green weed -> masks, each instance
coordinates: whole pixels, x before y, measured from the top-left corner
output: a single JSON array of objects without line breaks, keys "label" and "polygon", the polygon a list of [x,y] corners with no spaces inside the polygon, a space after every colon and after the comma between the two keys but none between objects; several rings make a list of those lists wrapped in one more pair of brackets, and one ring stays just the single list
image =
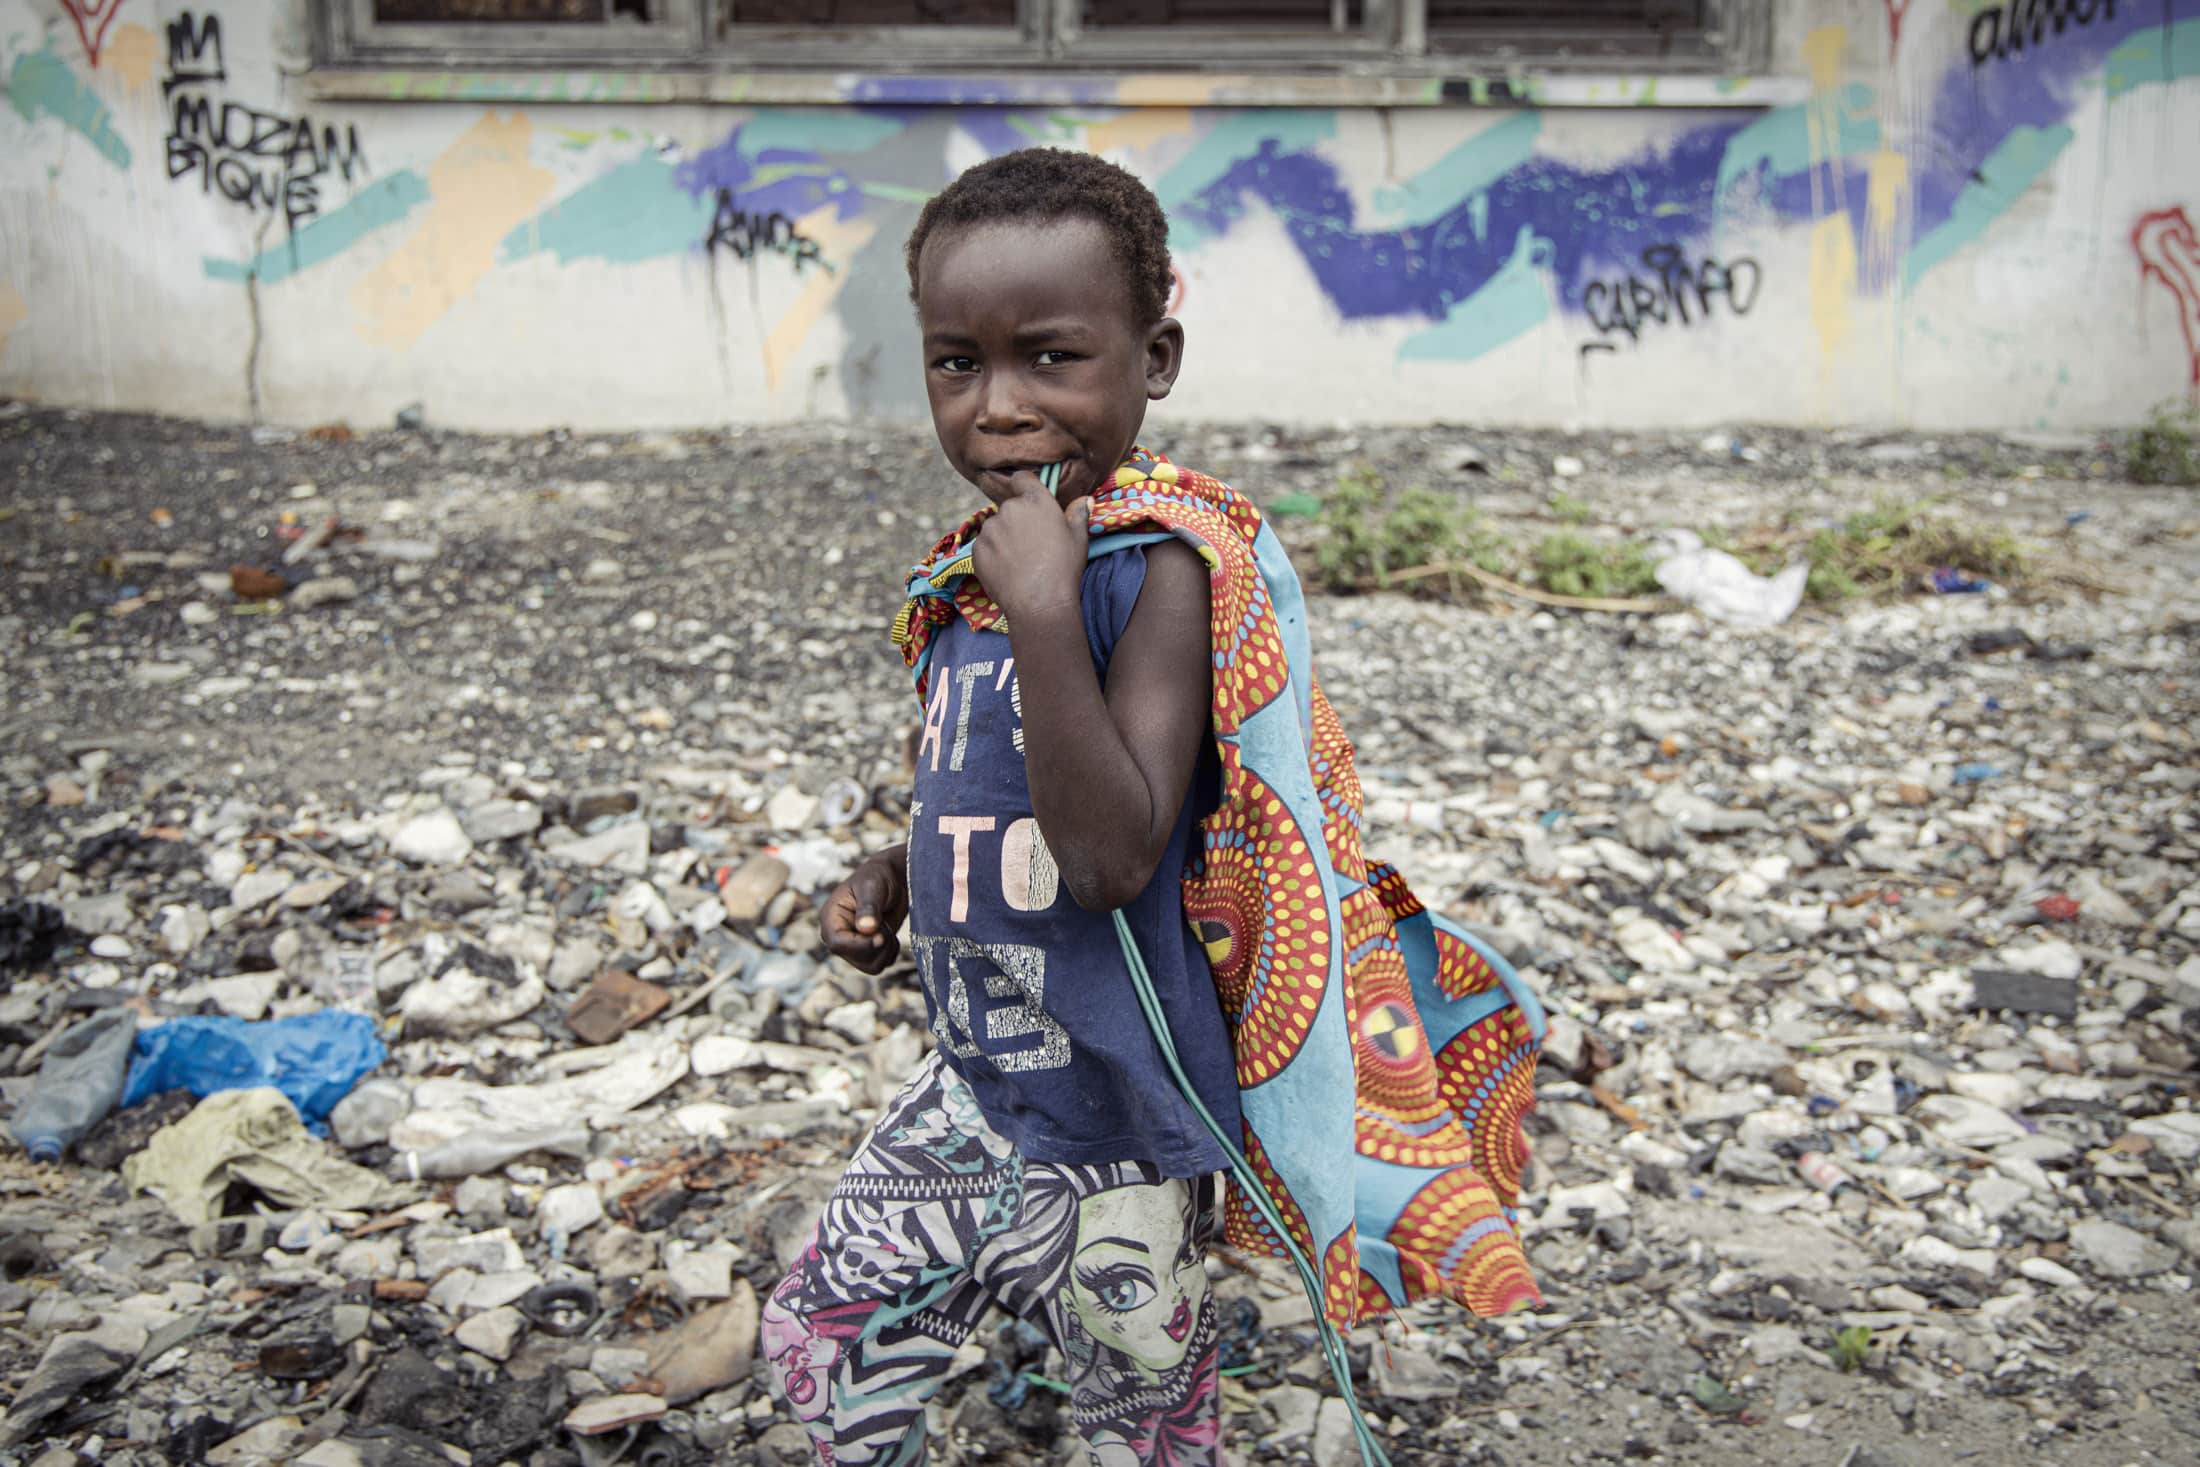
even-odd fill
[{"label": "green weed", "polygon": [[1553,494],[1550,504],[1551,513],[1561,522],[1569,525],[1584,526],[1590,522],[1593,513],[1592,506],[1586,501],[1563,492]]},{"label": "green weed", "polygon": [[1544,537],[1533,549],[1531,560],[1540,584],[1547,590],[1566,597],[1621,598],[1656,594],[1659,589],[1650,555],[1640,544],[1594,540],[1571,532],[1561,532]]},{"label": "green weed", "polygon": [[1827,1353],[1835,1367],[1844,1373],[1851,1373],[1863,1367],[1868,1361],[1873,1341],[1873,1331],[1869,1326],[1859,1325],[1842,1329],[1835,1335],[1833,1346]]},{"label": "green weed", "polygon": [[[1502,575],[1508,558],[1508,545],[1477,511],[1425,488],[1412,488],[1390,497],[1380,477],[1362,468],[1347,472],[1322,504],[1317,523],[1322,535],[1316,550],[1316,567],[1323,584],[1338,591],[1385,584],[1393,573],[1427,566],[1468,562]],[[1429,577],[1422,583],[1438,590],[1459,577]]]},{"label": "green weed", "polygon": [[2156,408],[2148,423],[2134,435],[2125,459],[2128,477],[2135,483],[2194,486],[2200,484],[2200,412],[2165,406]]},{"label": "green weed", "polygon": [[2026,567],[2025,551],[2012,536],[2001,530],[1972,528],[1933,511],[1934,501],[1882,499],[1873,508],[1852,514],[1838,525],[1821,528],[1809,537],[1805,549],[1811,568],[1805,594],[1811,599],[1829,601],[1906,589],[1944,565],[2004,584],[2021,577]]}]

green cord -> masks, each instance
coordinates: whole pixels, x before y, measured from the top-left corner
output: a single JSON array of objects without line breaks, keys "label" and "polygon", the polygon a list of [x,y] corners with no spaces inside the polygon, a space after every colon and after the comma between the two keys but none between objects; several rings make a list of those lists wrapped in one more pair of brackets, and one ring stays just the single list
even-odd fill
[{"label": "green cord", "polygon": [[[1245,1157],[1204,1105],[1181,1066],[1158,996],[1136,939],[1122,910],[1111,914],[1136,995],[1173,1082],[1226,1155],[1233,1180],[1288,1253],[1310,1301],[1323,1354],[1348,1410],[1364,1467],[1392,1467],[1386,1452],[1367,1422],[1354,1391],[1344,1343],[1327,1316],[1320,1271],[1303,1255]],[[1058,490],[1063,466],[1057,463],[1044,466],[1039,477],[1051,497]]]}]

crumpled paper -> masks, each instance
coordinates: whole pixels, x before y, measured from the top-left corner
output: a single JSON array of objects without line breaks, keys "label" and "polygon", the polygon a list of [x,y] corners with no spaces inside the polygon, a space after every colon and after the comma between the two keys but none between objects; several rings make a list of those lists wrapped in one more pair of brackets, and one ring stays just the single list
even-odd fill
[{"label": "crumpled paper", "polygon": [[196,1226],[217,1220],[223,1195],[233,1182],[243,1182],[281,1206],[366,1210],[392,1205],[409,1194],[378,1174],[332,1155],[327,1144],[309,1135],[290,1101],[276,1088],[224,1091],[208,1097],[181,1120],[155,1133],[142,1151],[124,1161],[123,1178],[130,1189],[158,1196],[185,1225]]}]

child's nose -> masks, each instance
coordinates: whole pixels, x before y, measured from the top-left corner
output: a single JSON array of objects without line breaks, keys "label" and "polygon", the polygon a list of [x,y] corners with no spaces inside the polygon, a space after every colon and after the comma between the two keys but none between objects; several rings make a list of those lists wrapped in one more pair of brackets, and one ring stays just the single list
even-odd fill
[{"label": "child's nose", "polygon": [[998,433],[1027,431],[1038,426],[1039,419],[1023,380],[1014,373],[994,372],[987,375],[978,426],[984,431]]}]

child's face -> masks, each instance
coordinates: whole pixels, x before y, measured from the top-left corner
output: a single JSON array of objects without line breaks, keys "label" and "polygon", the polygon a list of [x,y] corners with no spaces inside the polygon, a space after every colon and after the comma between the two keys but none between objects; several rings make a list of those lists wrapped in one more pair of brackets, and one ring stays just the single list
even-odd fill
[{"label": "child's face", "polygon": [[1148,401],[1166,397],[1181,365],[1182,329],[1174,320],[1139,326],[1124,271],[1098,221],[1075,217],[1051,222],[1001,222],[954,229],[928,239],[921,255],[917,303],[931,412],[941,445],[955,469],[997,503],[1008,496],[1010,475],[1058,462],[1066,465],[1056,496],[1064,504],[1102,488],[1133,446]]}]

